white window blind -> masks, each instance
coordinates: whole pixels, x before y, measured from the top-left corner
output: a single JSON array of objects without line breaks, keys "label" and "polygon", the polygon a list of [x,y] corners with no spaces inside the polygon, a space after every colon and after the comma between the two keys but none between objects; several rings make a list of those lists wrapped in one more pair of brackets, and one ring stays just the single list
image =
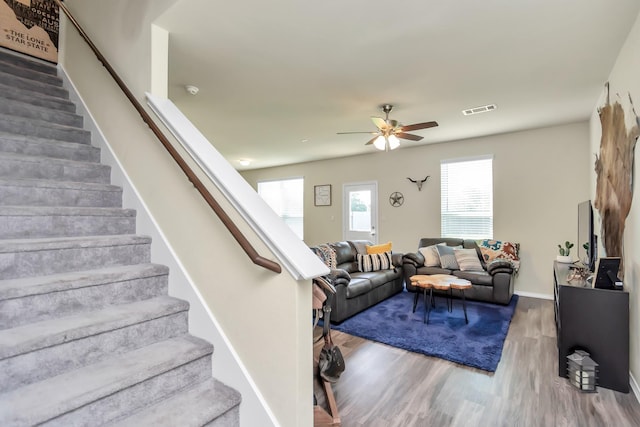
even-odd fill
[{"label": "white window blind", "polygon": [[304,239],[303,232],[303,194],[304,196],[303,187],[304,182],[303,178],[292,178],[288,179],[258,182],[258,193],[265,201],[284,221],[295,233],[300,239]]},{"label": "white window blind", "polygon": [[448,160],[441,162],[441,237],[451,237],[473,239],[493,239],[493,197],[492,156],[468,159]]}]

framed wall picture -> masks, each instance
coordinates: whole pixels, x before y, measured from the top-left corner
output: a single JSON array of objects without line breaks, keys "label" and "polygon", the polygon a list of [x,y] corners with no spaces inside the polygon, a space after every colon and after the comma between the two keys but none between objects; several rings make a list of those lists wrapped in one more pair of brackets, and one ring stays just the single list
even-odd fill
[{"label": "framed wall picture", "polygon": [[331,206],[331,184],[325,185],[318,185],[314,186],[314,206]]},{"label": "framed wall picture", "polygon": [[0,46],[54,63],[58,62],[59,12],[59,7],[54,0],[15,0],[0,2]]}]

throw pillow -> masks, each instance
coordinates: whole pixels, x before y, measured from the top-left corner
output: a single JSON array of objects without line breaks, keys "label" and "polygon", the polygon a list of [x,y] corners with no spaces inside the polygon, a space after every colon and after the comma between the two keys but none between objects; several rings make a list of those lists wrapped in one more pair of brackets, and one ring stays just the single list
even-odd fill
[{"label": "throw pillow", "polygon": [[[438,253],[436,249],[436,245],[431,245],[431,246],[419,248],[419,250],[425,259],[424,265],[427,267],[440,267],[440,259]],[[440,243],[437,245],[447,245],[444,243]]]},{"label": "throw pillow", "polygon": [[511,261],[517,273],[520,264],[519,255],[520,244],[511,242],[486,239],[476,241],[486,264],[496,259],[506,259]]},{"label": "throw pillow", "polygon": [[369,272],[388,269],[393,268],[391,252],[384,252],[377,254],[357,254],[358,270],[362,272]]},{"label": "throw pillow", "polygon": [[498,258],[502,259],[519,260],[519,244],[510,242],[486,239],[476,241],[477,244],[481,251],[486,262],[488,262]]},{"label": "throw pillow", "polygon": [[349,245],[355,250],[356,254],[366,254],[366,246],[368,245],[372,245],[372,242],[365,240],[354,240],[352,241],[348,241]]},{"label": "throw pillow", "polygon": [[455,257],[461,271],[482,271],[484,270],[481,263],[477,253],[475,249],[455,249],[454,252]]},{"label": "throw pillow", "polygon": [[369,254],[376,254],[380,253],[389,252],[392,250],[392,244],[390,241],[385,244],[373,245],[367,245],[366,248],[366,253]]},{"label": "throw pillow", "polygon": [[[454,247],[443,245],[436,245],[436,249],[438,253],[441,267],[445,269],[458,270],[459,268],[456,258],[454,254]],[[459,246],[455,248],[460,248]]]},{"label": "throw pillow", "polygon": [[320,244],[316,246],[316,253],[323,262],[331,269],[337,268],[337,259],[335,249],[331,245],[327,244]]}]

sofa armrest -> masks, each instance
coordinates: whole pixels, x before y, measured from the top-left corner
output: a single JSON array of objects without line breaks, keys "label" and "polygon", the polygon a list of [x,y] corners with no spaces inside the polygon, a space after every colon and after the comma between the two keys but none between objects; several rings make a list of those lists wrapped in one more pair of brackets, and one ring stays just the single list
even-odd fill
[{"label": "sofa armrest", "polygon": [[513,274],[514,272],[514,267],[512,263],[508,260],[501,259],[497,259],[490,262],[487,266],[487,271],[490,275],[494,276],[498,273],[502,273]]},{"label": "sofa armrest", "polygon": [[514,292],[514,274],[505,272],[499,271],[492,275],[493,291],[493,298],[494,302],[502,304],[509,304],[510,301]]},{"label": "sofa armrest", "polygon": [[403,258],[404,254],[400,253],[392,253],[392,263],[394,267],[402,267],[403,262]]},{"label": "sofa armrest", "polygon": [[350,274],[344,269],[331,269],[329,276],[331,283],[335,286],[342,285],[346,286],[350,283],[351,278]]},{"label": "sofa armrest", "polygon": [[425,262],[424,256],[419,252],[415,252],[417,253],[408,253],[403,255],[402,262],[404,264],[410,264],[415,268],[417,268],[423,266]]}]

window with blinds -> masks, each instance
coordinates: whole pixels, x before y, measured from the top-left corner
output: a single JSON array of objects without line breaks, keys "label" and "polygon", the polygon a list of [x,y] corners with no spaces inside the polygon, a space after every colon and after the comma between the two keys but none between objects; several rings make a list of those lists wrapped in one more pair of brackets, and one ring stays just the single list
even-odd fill
[{"label": "window with blinds", "polygon": [[441,162],[441,236],[471,239],[493,239],[493,189],[492,156],[485,156],[476,158],[447,160]]},{"label": "window with blinds", "polygon": [[301,239],[303,239],[303,186],[304,182],[303,178],[291,178],[288,179],[258,182],[258,193],[265,201],[284,221],[296,234]]}]

